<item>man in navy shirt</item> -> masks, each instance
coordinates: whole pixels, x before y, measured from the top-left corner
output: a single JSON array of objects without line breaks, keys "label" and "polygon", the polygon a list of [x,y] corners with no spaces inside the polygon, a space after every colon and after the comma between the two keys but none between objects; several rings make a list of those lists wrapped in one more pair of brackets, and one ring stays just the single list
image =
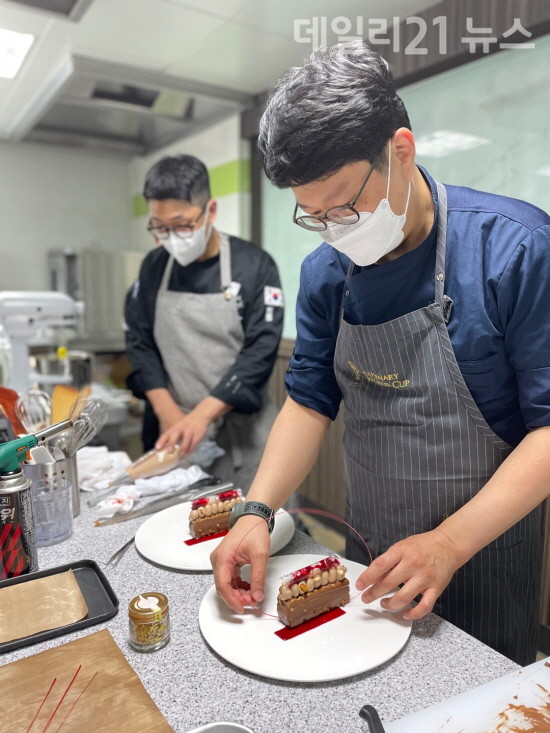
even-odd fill
[{"label": "man in navy shirt", "polygon": [[[344,401],[346,471],[348,483],[348,521],[366,541],[375,559],[356,584],[368,603],[399,587],[382,605],[415,620],[432,610],[522,665],[534,661],[537,641],[542,528],[540,504],[550,490],[550,314],[547,295],[550,270],[550,217],[527,203],[459,187],[440,185],[415,163],[415,144],[408,116],[382,57],[360,42],[317,51],[303,67],[289,71],[273,93],[261,123],[260,140],[267,176],[278,187],[292,187],[296,200],[294,223],[319,233],[324,242],[303,262],[297,308],[297,339],[286,380],[289,396],[274,426],[247,499],[276,510],[300,484],[318,455],[326,430]],[[212,556],[218,592],[235,611],[262,600],[268,543],[267,530],[248,533],[256,518],[243,516]],[[252,563],[251,586],[245,591],[233,587],[235,565]],[[348,538],[347,557],[366,563],[370,559],[354,534]]]}]

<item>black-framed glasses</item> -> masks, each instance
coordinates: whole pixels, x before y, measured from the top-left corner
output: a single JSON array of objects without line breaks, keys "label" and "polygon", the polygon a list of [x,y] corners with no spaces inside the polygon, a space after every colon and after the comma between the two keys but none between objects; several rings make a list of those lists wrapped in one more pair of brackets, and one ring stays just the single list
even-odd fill
[{"label": "black-framed glasses", "polygon": [[355,205],[362,193],[374,169],[374,162],[370,168],[358,192],[349,203],[339,206],[329,207],[323,216],[304,215],[296,218],[298,204],[296,204],[293,215],[293,222],[305,229],[318,232],[326,230],[328,226],[325,220],[327,219],[331,222],[343,225],[350,225],[356,223],[360,218],[359,212],[355,209]]},{"label": "black-framed glasses", "polygon": [[208,204],[208,202],[203,207],[200,213],[193,222],[183,225],[177,225],[173,227],[147,225],[147,230],[156,240],[165,241],[169,238],[171,232],[181,239],[189,238],[192,234],[198,222],[204,214]]}]

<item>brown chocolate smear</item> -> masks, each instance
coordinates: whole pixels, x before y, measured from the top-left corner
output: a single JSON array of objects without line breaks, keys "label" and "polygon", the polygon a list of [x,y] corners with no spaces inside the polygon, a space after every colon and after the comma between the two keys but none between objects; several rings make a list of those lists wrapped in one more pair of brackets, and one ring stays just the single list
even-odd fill
[{"label": "brown chocolate smear", "polygon": [[[524,705],[509,704],[506,709],[499,714],[497,719],[498,723],[494,733],[550,733],[550,702],[545,705],[537,707],[528,707]],[[518,727],[516,723],[519,715],[521,718],[521,727]],[[525,727],[525,723],[531,727]]]},{"label": "brown chocolate smear", "polygon": [[344,578],[311,591],[285,601],[278,597],[277,608],[279,617],[286,626],[292,628],[323,613],[348,603],[350,599],[348,578]]}]

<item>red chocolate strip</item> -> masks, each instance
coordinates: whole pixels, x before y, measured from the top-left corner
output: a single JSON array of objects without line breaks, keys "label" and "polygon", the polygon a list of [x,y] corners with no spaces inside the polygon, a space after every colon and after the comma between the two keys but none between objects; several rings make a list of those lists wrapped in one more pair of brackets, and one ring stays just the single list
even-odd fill
[{"label": "red chocolate strip", "polygon": [[53,719],[64,700],[77,677],[83,665],[79,665],[74,675],[51,715],[46,725],[42,731],[42,733],[46,733]]},{"label": "red chocolate strip", "polygon": [[48,690],[32,720],[30,724],[24,733],[29,733],[44,704],[55,684],[58,678],[54,678]]},{"label": "red chocolate strip", "polygon": [[54,733],[58,733],[64,725],[68,717],[71,713],[76,705],[79,701],[84,693],[87,689],[96,676],[97,676],[98,672],[96,671],[88,682],[82,690],[69,710],[63,719],[60,725]]},{"label": "red chocolate strip", "polygon": [[342,608],[338,607],[316,617],[293,628],[285,627],[273,633],[284,641],[292,639],[306,632],[322,625],[347,613]]},{"label": "red chocolate strip", "polygon": [[228,534],[228,530],[226,530],[221,532],[204,536],[200,538],[195,538],[184,540],[184,544],[189,545],[187,546],[193,545],[214,539],[222,537]]}]

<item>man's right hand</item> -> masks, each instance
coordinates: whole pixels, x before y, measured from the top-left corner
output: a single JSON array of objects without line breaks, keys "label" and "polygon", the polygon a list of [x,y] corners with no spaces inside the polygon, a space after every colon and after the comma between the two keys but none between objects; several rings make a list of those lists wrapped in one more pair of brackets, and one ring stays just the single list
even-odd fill
[{"label": "man's right hand", "polygon": [[167,388],[155,388],[144,392],[153,409],[159,423],[159,434],[162,434],[172,427],[185,416]]},{"label": "man's right hand", "polygon": [[163,434],[187,416],[185,414],[174,401],[173,405],[164,406],[162,410],[157,413],[157,417],[159,422],[159,432],[161,436]]},{"label": "man's right hand", "polygon": [[[270,549],[270,540],[266,520],[254,515],[241,516],[228,534],[210,556],[217,593],[231,609],[238,613],[243,613],[245,606],[255,606],[263,600],[267,565]],[[240,568],[247,564],[251,564],[250,583],[242,580],[240,576]]]}]

